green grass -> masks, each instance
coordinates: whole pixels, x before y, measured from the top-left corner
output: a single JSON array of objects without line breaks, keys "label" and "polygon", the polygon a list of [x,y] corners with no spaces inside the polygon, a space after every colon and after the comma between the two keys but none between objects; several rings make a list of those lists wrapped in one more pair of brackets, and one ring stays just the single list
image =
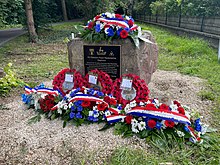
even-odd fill
[{"label": "green grass", "polygon": [[[201,99],[213,100],[215,104],[212,111],[213,120],[211,122],[213,127],[219,128],[220,108],[220,65],[217,60],[217,51],[210,47],[208,43],[200,39],[177,36],[168,31],[158,27],[141,24],[141,27],[146,30],[150,30],[153,34],[159,47],[159,64],[158,68],[162,70],[172,70],[180,72],[180,73],[199,77],[207,80],[207,85],[209,90],[203,91],[200,92]],[[212,165],[220,164],[220,157],[218,153],[220,152],[220,133],[219,132],[208,133],[204,138],[204,143],[200,145],[187,145],[179,146],[174,140],[166,144],[165,150],[161,150],[161,143],[154,144],[150,143],[150,147],[148,151],[123,148],[124,147],[115,150],[108,163],[111,164],[124,164],[128,165],[132,164],[156,164],[170,162],[174,164],[197,164],[201,165],[208,164],[214,164]]]},{"label": "green grass", "polygon": [[[220,103],[220,65],[217,61],[217,51],[211,48],[205,41],[194,38],[190,39],[186,37],[177,36],[159,27],[151,26],[141,25],[143,29],[151,30],[155,37],[159,47],[159,69],[164,70],[174,70],[187,75],[196,76],[207,80],[208,90],[200,92],[201,99],[206,99],[214,101],[215,105],[212,112],[213,116],[212,126],[219,128],[219,121],[220,115],[219,111]],[[28,43],[28,38],[26,34],[10,42],[0,49],[0,67],[9,62],[12,62],[15,70],[20,78],[29,83],[39,83],[46,80],[51,80],[54,75],[61,69],[68,66],[67,46],[63,43],[63,39],[70,36],[70,34],[74,29],[73,27],[75,23],[70,22],[58,25],[57,25],[51,30],[40,30],[39,35],[40,42],[37,44],[32,44]],[[138,164],[156,164],[170,162],[174,164],[220,164],[220,145],[220,136],[219,132],[220,131],[206,134],[204,144],[179,145],[175,140],[167,142],[162,140],[156,143],[148,140],[149,147],[146,151],[139,149],[134,149],[122,147],[115,150],[106,162],[106,164]],[[161,145],[166,146],[161,150]]]}]

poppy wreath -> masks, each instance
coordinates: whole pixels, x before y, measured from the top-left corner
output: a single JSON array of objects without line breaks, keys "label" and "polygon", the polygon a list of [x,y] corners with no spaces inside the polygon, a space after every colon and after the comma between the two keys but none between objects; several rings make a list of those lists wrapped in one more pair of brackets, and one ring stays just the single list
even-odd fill
[{"label": "poppy wreath", "polygon": [[[106,94],[110,94],[112,90],[112,87],[113,81],[109,75],[105,72],[100,70],[94,69],[96,70],[92,70],[89,72],[95,75],[98,75],[98,82],[100,82],[102,89],[101,91]],[[86,83],[87,81],[86,87],[90,88],[91,86],[91,84],[89,82],[89,74],[86,74],[85,79]]]},{"label": "poppy wreath", "polygon": [[[144,102],[148,100],[150,98],[148,97],[150,92],[147,85],[144,80],[140,79],[140,77],[134,74],[124,74],[119,78],[115,80],[113,85],[112,88],[112,95],[117,99],[119,103],[123,104],[123,106],[124,106],[130,102],[134,100],[138,103],[140,102]],[[127,100],[123,98],[121,94],[122,90],[120,87],[121,87],[122,79],[122,77],[126,77],[132,79],[132,86],[136,91],[136,95],[134,99],[132,100]]]},{"label": "poppy wreath", "polygon": [[65,74],[68,73],[73,73],[74,75],[74,85],[73,89],[75,89],[79,87],[85,86],[86,84],[86,83],[82,76],[79,72],[74,69],[64,68],[66,69],[61,70],[54,78],[52,84],[54,89],[59,90],[62,94],[63,96],[70,91],[64,92],[62,86],[65,80]]}]

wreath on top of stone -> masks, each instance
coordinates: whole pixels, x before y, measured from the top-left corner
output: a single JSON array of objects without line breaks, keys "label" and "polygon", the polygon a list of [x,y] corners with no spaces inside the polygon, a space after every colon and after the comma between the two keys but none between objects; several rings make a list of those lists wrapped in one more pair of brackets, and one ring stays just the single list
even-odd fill
[{"label": "wreath on top of stone", "polygon": [[143,37],[142,34],[141,27],[135,24],[134,19],[130,16],[112,13],[106,12],[107,13],[102,13],[96,16],[91,20],[89,20],[87,24],[84,28],[84,29],[80,31],[81,35],[81,37],[85,40],[92,42],[99,42],[104,40],[121,39],[131,38],[134,43],[138,48],[139,46],[139,38],[143,41],[152,44],[154,43]]}]

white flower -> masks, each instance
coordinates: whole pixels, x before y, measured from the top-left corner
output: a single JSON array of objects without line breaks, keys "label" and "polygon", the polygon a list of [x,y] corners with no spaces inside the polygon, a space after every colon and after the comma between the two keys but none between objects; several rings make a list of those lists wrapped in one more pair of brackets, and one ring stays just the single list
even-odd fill
[{"label": "white flower", "polygon": [[201,134],[204,135],[206,133],[209,126],[210,125],[204,124],[202,122],[201,127]]},{"label": "white flower", "polygon": [[130,103],[130,107],[132,108],[136,106],[137,105],[135,100],[131,102]]},{"label": "white flower", "polygon": [[171,111],[177,111],[178,107],[176,104],[172,104],[169,106],[171,109]]},{"label": "white flower", "polygon": [[59,107],[57,111],[59,114],[62,114],[62,111]]},{"label": "white flower", "polygon": [[68,106],[69,106],[70,109],[73,105],[73,103],[71,101]]},{"label": "white flower", "polygon": [[130,110],[131,110],[130,104],[127,104],[124,109],[126,113]]},{"label": "white flower", "polygon": [[138,121],[136,119],[132,119],[131,121],[132,127],[137,127],[138,125]]},{"label": "white flower", "polygon": [[139,123],[138,124],[138,128],[140,131],[144,131],[142,130],[146,129],[146,123],[142,121]]},{"label": "white flower", "polygon": [[84,94],[87,94],[87,89],[85,87],[84,92]]},{"label": "white flower", "polygon": [[145,104],[142,102],[139,103],[140,106],[144,106]]},{"label": "white flower", "polygon": [[162,120],[161,122],[162,126],[161,127],[162,129],[166,129],[165,120]]},{"label": "white flower", "polygon": [[153,99],[153,104],[155,104],[158,108],[160,104],[159,105],[159,100],[157,99]]},{"label": "white flower", "polygon": [[125,18],[126,20],[130,20],[130,19],[127,15]]},{"label": "white flower", "polygon": [[122,117],[121,122],[124,123],[124,118],[123,119]]},{"label": "white flower", "polygon": [[99,112],[95,110],[94,112],[95,112],[93,116],[96,118],[99,117]]},{"label": "white flower", "polygon": [[105,14],[108,18],[112,18],[113,16],[110,12],[106,12]]},{"label": "white flower", "polygon": [[189,112],[187,111],[185,111],[185,116],[190,120],[191,117]]},{"label": "white flower", "polygon": [[105,116],[110,116],[111,114],[111,112],[109,111],[105,111]]},{"label": "white flower", "polygon": [[132,132],[139,133],[139,130],[137,129],[135,129],[137,128],[132,126]]},{"label": "white flower", "polygon": [[66,110],[68,109],[68,105],[64,105],[63,109],[64,107],[64,110]]},{"label": "white flower", "polygon": [[39,96],[44,99],[47,94],[44,94],[44,93]]},{"label": "white flower", "polygon": [[176,131],[176,132],[179,137],[181,137],[185,136],[184,132],[180,131]]},{"label": "white flower", "polygon": [[94,112],[93,114],[93,111],[89,111],[89,116],[93,116]]},{"label": "white flower", "polygon": [[151,101],[149,100],[145,103],[147,104],[151,104]]},{"label": "white flower", "polygon": [[97,106],[93,106],[93,110],[97,110]]},{"label": "white flower", "polygon": [[142,35],[141,27],[139,25],[138,27],[138,37],[141,37]]},{"label": "white flower", "polygon": [[110,28],[105,28],[105,31],[104,29],[105,34],[108,34],[110,32],[106,31]]}]

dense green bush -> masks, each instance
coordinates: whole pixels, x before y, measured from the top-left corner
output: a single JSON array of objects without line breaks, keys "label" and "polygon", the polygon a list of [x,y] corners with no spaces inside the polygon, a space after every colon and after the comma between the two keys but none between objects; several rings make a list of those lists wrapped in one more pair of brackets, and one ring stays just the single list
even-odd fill
[{"label": "dense green bush", "polygon": [[17,79],[15,74],[12,70],[11,68],[12,64],[10,62],[9,64],[5,66],[4,71],[7,74],[2,78],[0,78],[0,96],[4,96],[8,94],[9,92],[13,87],[22,86],[24,85],[23,81],[22,81],[18,79]]}]

